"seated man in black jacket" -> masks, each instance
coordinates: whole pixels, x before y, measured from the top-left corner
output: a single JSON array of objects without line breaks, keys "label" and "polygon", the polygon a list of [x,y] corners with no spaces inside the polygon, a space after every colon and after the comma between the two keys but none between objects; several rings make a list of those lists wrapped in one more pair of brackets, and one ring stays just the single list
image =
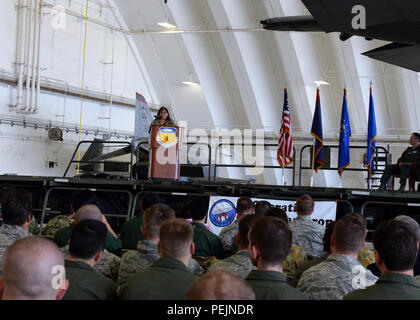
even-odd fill
[{"label": "seated man in black jacket", "polygon": [[406,149],[398,160],[396,164],[392,165],[387,165],[381,179],[381,184],[379,190],[386,190],[386,186],[392,174],[400,174],[400,186],[399,191],[404,191],[406,183],[408,177],[413,164],[420,164],[420,133],[414,132],[411,136],[409,142],[411,146]]}]

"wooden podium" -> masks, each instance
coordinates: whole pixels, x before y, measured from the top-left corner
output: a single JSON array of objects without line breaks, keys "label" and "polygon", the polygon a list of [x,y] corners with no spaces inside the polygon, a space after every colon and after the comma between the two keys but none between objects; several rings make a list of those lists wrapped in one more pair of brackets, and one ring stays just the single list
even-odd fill
[{"label": "wooden podium", "polygon": [[149,145],[150,145],[149,161],[148,178],[155,178],[177,180],[180,178],[180,158],[182,147],[183,131],[183,127],[151,125],[151,128]]}]

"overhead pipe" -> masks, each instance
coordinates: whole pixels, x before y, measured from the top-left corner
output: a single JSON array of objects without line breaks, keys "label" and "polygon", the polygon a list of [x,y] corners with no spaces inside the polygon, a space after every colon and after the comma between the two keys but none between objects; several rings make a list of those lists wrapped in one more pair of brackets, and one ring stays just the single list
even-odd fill
[{"label": "overhead pipe", "polygon": [[17,90],[16,103],[16,109],[22,108],[23,88],[24,64],[22,51],[24,47],[24,39],[23,35],[24,31],[24,24],[25,22],[23,8],[23,0],[18,0],[18,16],[17,37],[17,41],[16,64],[16,71],[18,78]]},{"label": "overhead pipe", "polygon": [[33,0],[35,1],[34,12],[33,29],[32,50],[32,65],[31,78],[30,89],[31,87],[30,96],[30,100],[29,107],[27,111],[30,112],[34,109],[35,109],[35,76],[36,48],[37,42],[38,20],[38,14],[39,0]]},{"label": "overhead pipe", "polygon": [[30,45],[31,33],[30,33],[32,21],[32,0],[27,0],[27,5],[28,3],[26,18],[27,18],[26,25],[26,33],[25,38],[26,36],[25,55],[25,62],[26,80],[26,84],[25,99],[23,105],[23,106],[19,111],[23,112],[27,110],[28,108],[29,101],[30,85],[30,64],[29,66],[30,58]]},{"label": "overhead pipe", "polygon": [[40,2],[38,8],[39,12],[38,29],[38,39],[37,66],[37,70],[36,89],[35,102],[35,106],[32,112],[37,112],[39,107],[40,84],[40,74],[41,70],[40,65],[41,43],[42,20],[43,14],[42,16],[43,0],[40,0]]}]

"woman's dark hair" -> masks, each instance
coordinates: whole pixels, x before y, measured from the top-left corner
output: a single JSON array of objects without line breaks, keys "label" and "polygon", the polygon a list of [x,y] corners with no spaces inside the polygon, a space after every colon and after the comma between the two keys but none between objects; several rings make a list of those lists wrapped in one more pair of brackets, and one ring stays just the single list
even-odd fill
[{"label": "woman's dark hair", "polygon": [[167,114],[168,112],[168,116],[166,120],[166,121],[170,121],[172,120],[170,116],[170,112],[169,111],[166,107],[162,106],[159,110],[157,114],[158,115],[160,115],[160,113],[162,110],[166,110]]}]

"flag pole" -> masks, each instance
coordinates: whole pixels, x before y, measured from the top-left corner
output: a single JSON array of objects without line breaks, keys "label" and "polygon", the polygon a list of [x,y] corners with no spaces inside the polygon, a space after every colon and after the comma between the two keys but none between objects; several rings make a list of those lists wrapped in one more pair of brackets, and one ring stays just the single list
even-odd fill
[{"label": "flag pole", "polygon": [[[284,145],[283,143],[282,157],[283,155],[282,172],[282,186],[286,185],[285,184],[285,176],[284,171],[285,159],[285,150]],[[287,81],[285,81],[285,92],[287,89]],[[284,123],[284,118],[283,117],[283,121]],[[283,123],[282,123],[283,126],[285,124]]]},{"label": "flag pole", "polygon": [[314,142],[312,156],[312,170],[313,168],[312,172],[311,183],[311,187],[313,187],[314,180],[315,162],[315,153],[316,143],[316,139],[314,139]]}]

